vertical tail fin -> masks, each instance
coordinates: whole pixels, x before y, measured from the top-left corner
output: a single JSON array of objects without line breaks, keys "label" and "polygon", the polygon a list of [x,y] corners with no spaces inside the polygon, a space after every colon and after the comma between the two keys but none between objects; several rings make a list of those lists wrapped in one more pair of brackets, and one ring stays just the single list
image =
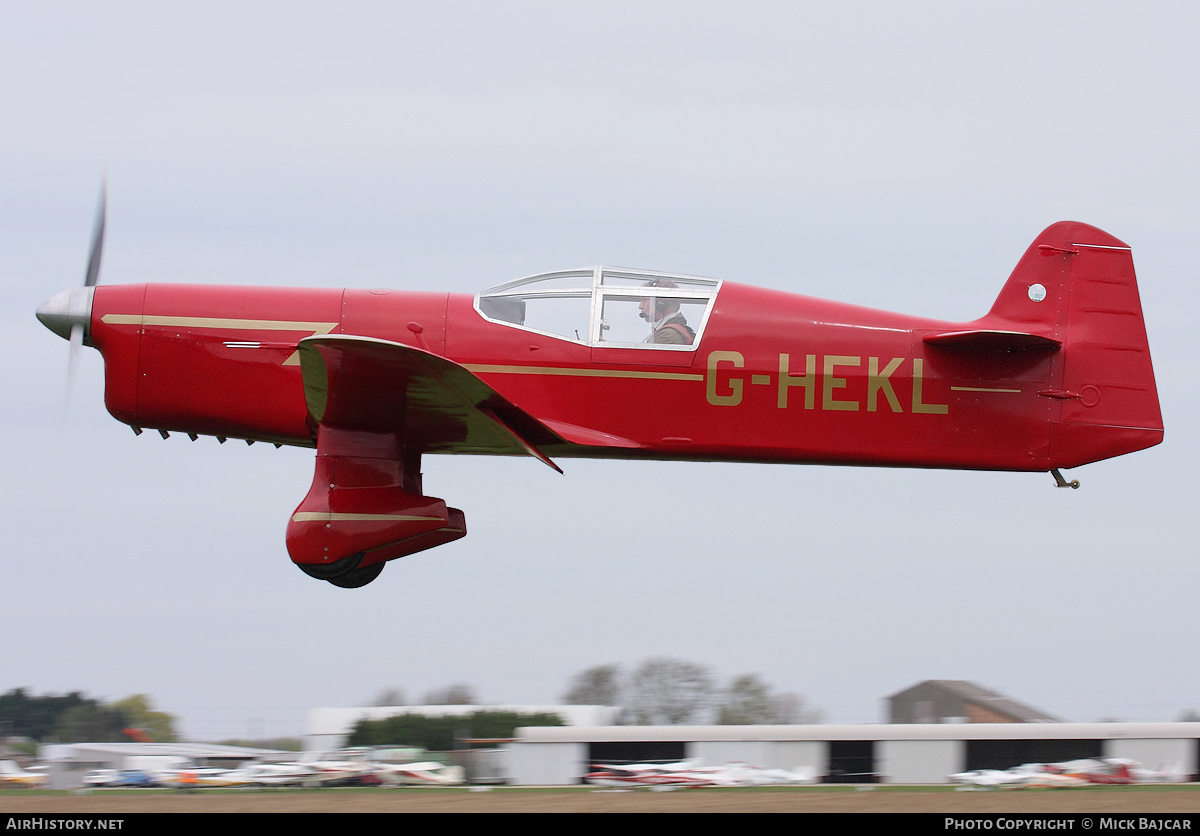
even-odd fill
[{"label": "vertical tail fin", "polygon": [[1049,389],[1041,394],[1051,401],[1051,458],[1059,467],[1070,467],[1153,446],[1163,439],[1163,424],[1131,253],[1127,245],[1103,231],[1081,223],[1061,222],[1046,229],[1027,250],[982,324],[994,329],[1027,332],[1057,340],[1063,345],[1054,360]]}]

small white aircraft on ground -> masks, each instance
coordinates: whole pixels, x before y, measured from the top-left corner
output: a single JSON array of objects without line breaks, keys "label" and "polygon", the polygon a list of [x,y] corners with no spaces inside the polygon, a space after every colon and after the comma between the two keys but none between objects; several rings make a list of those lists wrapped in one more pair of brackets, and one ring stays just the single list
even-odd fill
[{"label": "small white aircraft on ground", "polygon": [[699,758],[675,763],[605,764],[594,764],[593,771],[584,778],[589,783],[602,786],[625,787],[641,786],[662,788],[677,787],[732,787],[809,784],[817,781],[816,769],[812,767],[797,767],[791,771],[780,769],[768,769],[737,762],[707,768]]},{"label": "small white aircraft on ground", "polygon": [[1146,769],[1137,761],[1126,758],[1089,758],[1056,763],[1028,763],[1005,770],[977,770],[949,775],[951,781],[965,787],[982,788],[1051,787],[1078,787],[1100,784],[1172,783],[1187,780],[1180,764],[1161,764],[1157,770]]},{"label": "small white aircraft on ground", "polygon": [[465,769],[460,765],[447,765],[433,761],[424,761],[420,762],[401,764],[377,763],[373,764],[377,776],[382,784],[397,786],[428,785],[460,785],[465,783]]},{"label": "small white aircraft on ground", "polygon": [[0,786],[24,786],[38,788],[43,787],[49,778],[45,773],[29,771],[23,769],[15,762],[11,760],[2,760],[0,764]]}]

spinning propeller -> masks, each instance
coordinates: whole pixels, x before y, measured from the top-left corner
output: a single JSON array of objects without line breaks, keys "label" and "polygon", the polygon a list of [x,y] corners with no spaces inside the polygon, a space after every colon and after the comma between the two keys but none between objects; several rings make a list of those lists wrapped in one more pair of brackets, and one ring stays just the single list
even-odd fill
[{"label": "spinning propeller", "polygon": [[67,388],[68,394],[73,383],[80,349],[86,339],[91,313],[94,290],[99,275],[104,239],[106,217],[107,185],[105,178],[102,188],[94,226],[87,270],[83,286],[56,294],[37,308],[36,316],[47,328],[70,342]]}]

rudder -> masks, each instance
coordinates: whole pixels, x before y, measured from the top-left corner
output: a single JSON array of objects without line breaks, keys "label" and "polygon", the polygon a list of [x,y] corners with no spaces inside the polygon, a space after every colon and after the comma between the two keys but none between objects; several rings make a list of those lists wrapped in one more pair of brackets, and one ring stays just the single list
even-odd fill
[{"label": "rudder", "polygon": [[1096,227],[1074,222],[1060,222],[1049,227],[1030,246],[982,323],[991,328],[1029,332],[1061,342],[1053,362],[1049,389],[1039,394],[1058,404],[1051,409],[1051,457],[1057,467],[1070,467],[1153,446],[1163,440],[1163,424],[1130,247]]}]

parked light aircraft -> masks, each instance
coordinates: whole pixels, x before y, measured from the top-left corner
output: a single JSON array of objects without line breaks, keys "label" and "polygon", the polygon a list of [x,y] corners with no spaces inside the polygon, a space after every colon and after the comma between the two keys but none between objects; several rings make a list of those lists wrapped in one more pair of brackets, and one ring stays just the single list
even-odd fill
[{"label": "parked light aircraft", "polygon": [[378,763],[374,764],[374,772],[382,784],[390,786],[431,785],[457,785],[465,783],[465,769],[458,765],[447,765],[432,760],[412,763],[400,764],[388,764]]},{"label": "parked light aircraft", "polygon": [[810,766],[799,766],[792,770],[763,768],[740,762],[727,763],[719,766],[705,766],[703,760],[695,759],[676,763],[594,764],[590,773],[584,777],[588,784],[617,787],[650,787],[659,789],[677,787],[734,787],[813,784],[817,781],[816,769]]},{"label": "parked light aircraft", "polygon": [[0,786],[18,786],[40,788],[46,784],[48,777],[45,773],[24,770],[15,762],[11,760],[0,760]]},{"label": "parked light aircraft", "polygon": [[948,775],[950,782],[977,788],[1038,787],[1078,787],[1096,784],[1172,783],[1189,780],[1180,763],[1161,764],[1156,770],[1144,768],[1139,762],[1125,758],[1113,757],[1082,759],[1058,763],[1027,763],[1006,770],[984,769]]},{"label": "parked light aircraft", "polygon": [[605,267],[549,273],[509,282],[475,294],[151,284],[97,286],[104,225],[102,202],[84,287],[56,295],[38,309],[39,320],[62,337],[99,349],[105,360],[105,400],[109,413],[135,430],[316,448],[315,479],[288,522],[286,541],[291,559],[307,574],[345,588],[370,583],[388,561],[464,537],[464,513],[422,492],[421,463],[427,453],[529,455],[558,470],[557,457],[864,465],[1050,472],[1060,487],[1079,487],[1059,471],[1160,444],[1163,426],[1130,249],[1115,237],[1080,222],[1054,223],[1031,244],[985,317],[964,324],[907,316],[706,278]]},{"label": "parked light aircraft", "polygon": [[158,785],[179,788],[196,788],[246,786],[293,786],[320,787],[358,785],[363,783],[391,786],[426,785],[454,785],[465,783],[465,772],[462,766],[449,766],[433,760],[398,764],[375,761],[369,752],[359,752],[350,757],[327,756],[320,752],[308,760],[277,763],[255,762],[233,769],[187,766],[158,773],[155,778]]}]

